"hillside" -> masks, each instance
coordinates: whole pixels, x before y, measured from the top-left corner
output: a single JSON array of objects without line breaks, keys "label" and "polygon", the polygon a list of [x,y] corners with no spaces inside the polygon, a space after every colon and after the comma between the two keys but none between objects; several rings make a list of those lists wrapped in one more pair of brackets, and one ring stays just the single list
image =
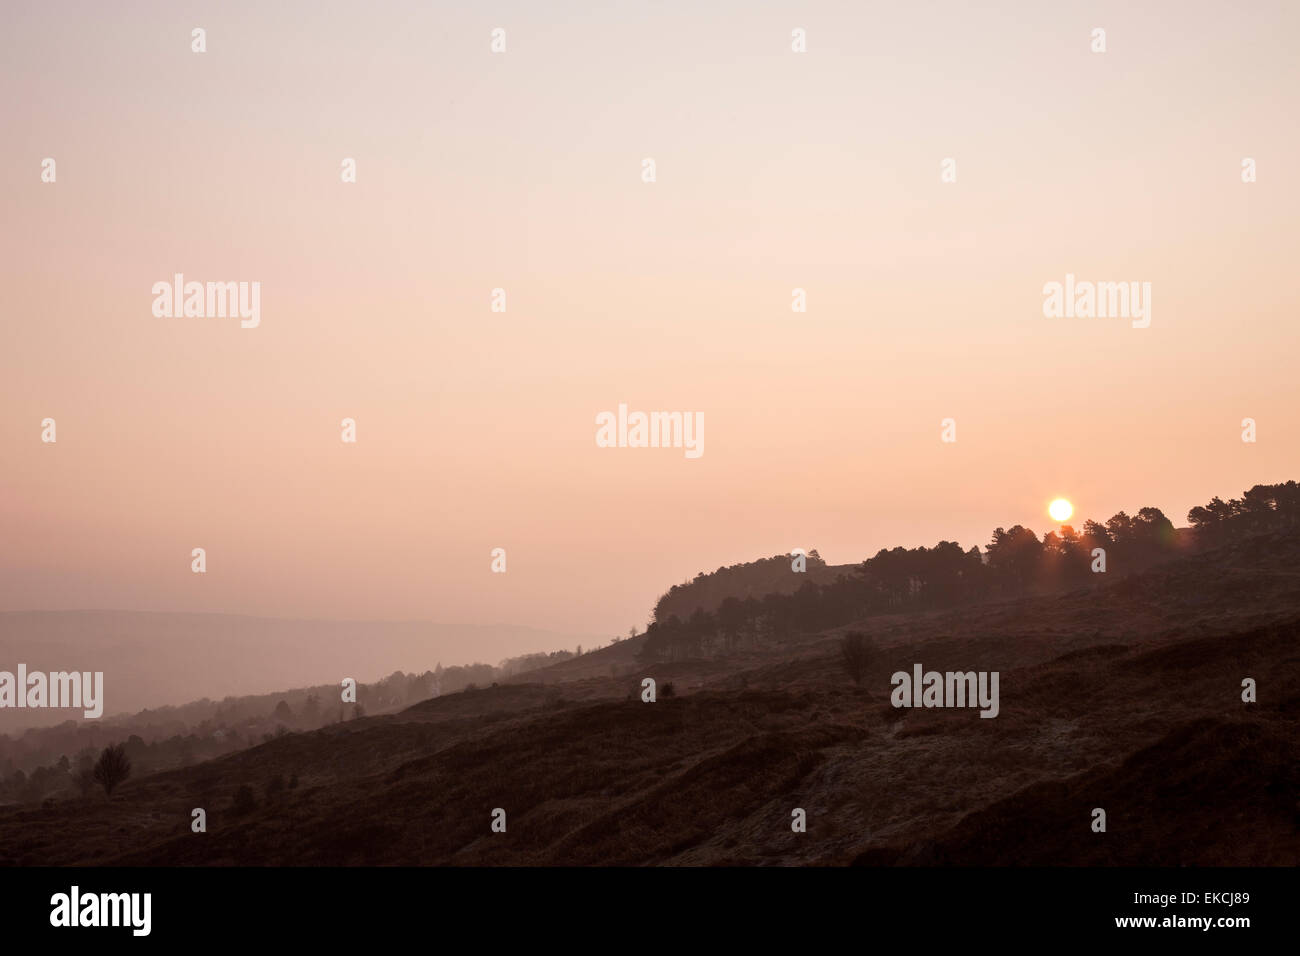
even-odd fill
[{"label": "hillside", "polygon": [[[294,734],[203,764],[130,780],[114,795],[0,810],[0,853],[7,864],[794,864],[1295,864],[1300,861],[1300,779],[1300,535],[1284,530],[1195,554],[1099,587],[953,609],[871,617],[856,623],[880,648],[860,690],[847,679],[838,659],[839,628],[702,660],[639,664],[637,638],[494,687],[443,696],[396,713]],[[986,721],[970,710],[902,710],[889,706],[889,674],[917,662],[927,669],[1000,671],[1001,714]],[[647,705],[638,698],[643,675],[674,684],[677,694]],[[245,813],[232,809],[236,789],[251,786],[257,804]],[[209,833],[190,833],[190,810],[205,807]],[[1258,681],[1259,703],[1241,703],[1242,677]],[[1092,808],[1108,811],[1108,833],[1090,832]],[[491,810],[507,810],[507,833],[489,832]],[[791,832],[790,812],[807,810],[808,833]],[[277,776],[297,784],[277,792]]]}]

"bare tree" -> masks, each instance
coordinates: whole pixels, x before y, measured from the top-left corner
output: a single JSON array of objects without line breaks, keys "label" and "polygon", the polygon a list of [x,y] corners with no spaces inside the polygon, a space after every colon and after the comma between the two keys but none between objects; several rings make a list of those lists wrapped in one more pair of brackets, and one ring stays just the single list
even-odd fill
[{"label": "bare tree", "polygon": [[874,659],[876,650],[874,645],[865,633],[854,631],[846,634],[841,642],[841,657],[843,666],[855,685],[860,686],[868,668]]},{"label": "bare tree", "polygon": [[122,743],[104,749],[94,767],[92,772],[93,780],[103,787],[107,796],[111,796],[112,791],[130,776],[131,764]]}]

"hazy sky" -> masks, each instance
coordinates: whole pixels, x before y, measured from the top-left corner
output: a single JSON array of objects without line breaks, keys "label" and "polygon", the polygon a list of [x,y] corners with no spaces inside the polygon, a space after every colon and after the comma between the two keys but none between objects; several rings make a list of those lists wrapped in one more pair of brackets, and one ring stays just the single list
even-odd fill
[{"label": "hazy sky", "polygon": [[[1291,2],[1051,3],[10,3],[0,30],[0,296],[0,609],[105,607],[333,618],[511,622],[610,635],[641,624],[659,593],[696,572],[804,546],[842,564],[894,545],[985,544],[997,524],[1047,530],[1046,502],[1063,494],[1088,518],[1155,504],[1183,525],[1188,507],[1260,482],[1300,477],[1296,258],[1300,159],[1300,7]],[[704,413],[704,452],[596,447],[595,415],[618,407]],[[1085,280],[1151,282],[1151,327],[1116,318],[1044,318],[1042,287],[1071,273]],[[189,280],[261,282],[261,320],[153,317],[151,286],[180,272]],[[190,573],[192,548],[207,549],[207,574]],[[508,573],[490,573],[494,547],[507,549]],[[1241,182],[1242,157],[1257,160],[1258,183]],[[207,30],[207,53],[191,53],[192,28]],[[490,52],[492,28],[506,29],[507,53]],[[1092,28],[1106,29],[1107,53],[1090,52]],[[1258,442],[1241,442],[1242,418],[1258,421]],[[357,443],[340,441],[342,418],[357,420]],[[793,288],[806,288],[808,312],[791,312]],[[956,159],[957,182],[939,181],[943,158]],[[807,30],[807,53],[791,52],[792,29]],[[357,183],[341,182],[343,158],[356,158]],[[507,312],[489,310],[494,287],[507,290]],[[939,441],[945,417],[957,420],[957,442]],[[43,158],[56,159],[57,182],[41,183]],[[57,443],[40,441],[45,417],[57,420]],[[656,161],[657,182],[641,181],[645,157]]]}]

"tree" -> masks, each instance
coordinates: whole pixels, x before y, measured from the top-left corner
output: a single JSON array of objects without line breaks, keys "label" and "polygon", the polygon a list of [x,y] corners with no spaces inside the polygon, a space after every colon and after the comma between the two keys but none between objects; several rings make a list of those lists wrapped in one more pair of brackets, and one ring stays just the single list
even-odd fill
[{"label": "tree", "polygon": [[841,661],[846,671],[855,684],[860,686],[875,655],[875,647],[865,633],[854,631],[846,634],[841,642]]},{"label": "tree", "polygon": [[110,797],[114,789],[129,777],[132,764],[126,754],[126,749],[123,743],[104,748],[92,771],[93,780],[104,788],[106,795]]},{"label": "tree", "polygon": [[273,713],[273,719],[279,720],[287,723],[293,720],[293,715],[291,709],[286,700],[280,700],[275,707]]},{"label": "tree", "polygon": [[1106,527],[1112,541],[1119,546],[1131,542],[1133,521],[1124,511],[1120,511],[1106,521]]},{"label": "tree", "polygon": [[1039,570],[1044,547],[1032,530],[1017,525],[1006,531],[999,527],[994,530],[992,540],[986,549],[990,568],[1013,589],[1025,589],[1031,585]]},{"label": "tree", "polygon": [[1086,536],[1080,536],[1069,524],[1063,524],[1060,531],[1059,562],[1062,583],[1074,583],[1087,580],[1090,572],[1091,548],[1088,544]]},{"label": "tree", "polygon": [[1140,509],[1132,525],[1134,531],[1144,543],[1157,548],[1169,547],[1174,543],[1176,532],[1172,523],[1159,508],[1145,507]]},{"label": "tree", "polygon": [[1219,531],[1218,524],[1218,516],[1209,508],[1197,505],[1190,509],[1187,517],[1190,525],[1201,539],[1208,539],[1212,537]]},{"label": "tree", "polygon": [[1104,548],[1111,543],[1110,535],[1106,526],[1089,519],[1084,522],[1084,535],[1092,548],[1099,547]]},{"label": "tree", "polygon": [[726,597],[720,604],[715,614],[717,625],[723,639],[724,647],[728,650],[734,649],[738,643],[743,630],[747,622],[746,610],[742,602],[732,594]]}]

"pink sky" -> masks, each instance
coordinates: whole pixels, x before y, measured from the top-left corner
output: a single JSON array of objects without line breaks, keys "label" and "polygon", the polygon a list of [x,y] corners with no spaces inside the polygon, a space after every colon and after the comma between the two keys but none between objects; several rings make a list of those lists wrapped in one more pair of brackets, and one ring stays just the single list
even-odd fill
[{"label": "pink sky", "polygon": [[[1300,478],[1296,226],[1300,219],[1300,71],[1293,47],[1300,11],[1293,3],[1041,4],[840,4],[481,4],[19,4],[6,9],[0,37],[0,222],[5,326],[0,371],[0,609],[127,608],[349,619],[492,621],[610,635],[641,624],[660,592],[699,571],[802,547],[844,564],[893,545],[985,544],[997,524],[1048,530],[1047,501],[1065,495],[1084,519],[1155,504],[1181,525],[1190,506],[1258,483]],[[178,271],[195,280],[261,282],[261,326],[242,330],[237,319],[154,318],[151,286]],[[1151,328],[1116,319],[1045,319],[1042,286],[1065,277],[1152,283]],[[594,416],[618,406],[704,413],[705,451],[597,448]],[[507,53],[489,53],[490,29],[507,29]],[[507,574],[489,572],[492,548],[508,550]],[[790,53],[792,28],[808,30],[808,53]],[[1257,159],[1259,182],[1241,183],[1241,158]],[[358,183],[339,181],[343,157],[357,158]],[[208,573],[190,573],[193,547],[207,549]],[[790,312],[792,288],[807,289],[808,313]],[[507,289],[508,312],[489,311],[492,288]],[[957,160],[957,183],[939,182],[942,158]],[[1239,440],[1244,416],[1258,421],[1258,443]],[[342,418],[357,420],[358,443],[340,442]],[[939,442],[944,417],[957,419],[958,442]],[[206,28],[208,53],[190,52],[194,26]],[[1107,29],[1107,53],[1088,50],[1095,26]],[[57,183],[40,182],[42,158],[56,158]],[[57,444],[40,442],[44,417],[57,419]],[[658,182],[641,182],[642,158],[656,159]]]}]

